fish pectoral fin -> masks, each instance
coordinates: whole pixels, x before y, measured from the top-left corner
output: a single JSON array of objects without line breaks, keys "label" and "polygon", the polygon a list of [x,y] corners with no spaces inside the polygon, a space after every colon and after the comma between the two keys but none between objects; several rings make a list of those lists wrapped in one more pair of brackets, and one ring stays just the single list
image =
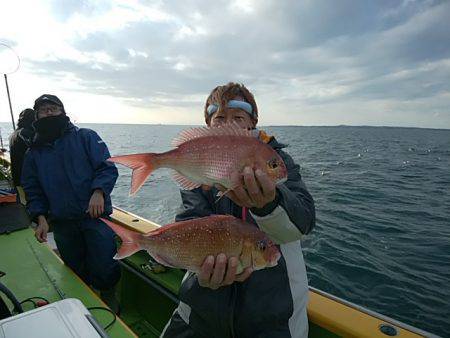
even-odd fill
[{"label": "fish pectoral fin", "polygon": [[157,254],[151,256],[159,263],[163,265],[168,267],[177,268],[175,265],[170,262],[170,260]]},{"label": "fish pectoral fin", "polygon": [[174,171],[173,175],[173,179],[179,184],[182,189],[187,190],[191,190],[201,186],[201,184],[193,182],[177,171]]},{"label": "fish pectoral fin", "polygon": [[222,197],[227,195],[230,192],[239,186],[240,185],[235,185],[237,186],[234,186],[230,188],[223,192],[224,191],[220,191],[216,194],[216,198],[217,196],[218,198],[215,202],[215,203],[219,202]]},{"label": "fish pectoral fin", "polygon": [[218,203],[221,199],[223,196],[227,196],[225,195],[230,192],[233,189],[228,189],[224,192],[220,191],[216,194],[216,198],[217,197],[219,198],[215,200],[215,203]]}]

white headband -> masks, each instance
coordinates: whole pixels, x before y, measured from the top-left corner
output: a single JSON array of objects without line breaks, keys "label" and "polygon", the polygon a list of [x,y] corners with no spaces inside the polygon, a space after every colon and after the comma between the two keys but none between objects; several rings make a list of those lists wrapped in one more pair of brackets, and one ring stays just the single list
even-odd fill
[{"label": "white headband", "polygon": [[[254,115],[252,106],[248,103],[244,101],[235,100],[232,100],[228,101],[227,106],[229,108],[236,108],[241,109],[248,113],[251,117],[255,117]],[[210,104],[207,108],[207,112],[209,117],[214,114],[218,109],[218,105],[214,103]]]}]

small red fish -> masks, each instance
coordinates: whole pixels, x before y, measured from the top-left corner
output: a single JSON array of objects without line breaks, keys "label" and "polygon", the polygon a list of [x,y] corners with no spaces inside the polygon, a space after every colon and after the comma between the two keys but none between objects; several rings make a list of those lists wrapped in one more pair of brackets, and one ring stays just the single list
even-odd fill
[{"label": "small red fish", "polygon": [[232,216],[226,215],[215,215],[211,216],[173,223],[159,228],[146,234],[142,234],[131,230],[107,220],[101,219],[121,237],[122,243],[114,259],[121,259],[127,257],[140,250],[145,250],[158,262],[166,266],[185,269],[198,273],[202,264],[209,255],[216,256],[223,252],[227,257],[236,256],[239,261],[237,273],[241,273],[245,268],[250,267],[257,270],[275,266],[281,255],[276,245],[258,228]]},{"label": "small red fish", "polygon": [[109,161],[121,164],[133,169],[130,196],[138,191],[152,171],[159,168],[170,168],[175,170],[174,178],[183,189],[191,190],[202,185],[214,186],[217,182],[228,189],[232,189],[241,184],[240,182],[232,182],[232,173],[241,173],[245,167],[262,170],[267,173],[274,182],[279,183],[284,182],[287,178],[287,170],[282,159],[274,149],[254,136],[251,131],[240,128],[236,125],[217,128],[209,128],[205,127],[189,129],[182,132],[172,143],[176,148],[164,153],[150,153],[136,154],[112,157]]}]

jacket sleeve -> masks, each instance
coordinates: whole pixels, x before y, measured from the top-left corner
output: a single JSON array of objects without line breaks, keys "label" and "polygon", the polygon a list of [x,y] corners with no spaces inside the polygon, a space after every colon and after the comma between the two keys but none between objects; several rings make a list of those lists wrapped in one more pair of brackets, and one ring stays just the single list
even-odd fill
[{"label": "jacket sleeve", "polygon": [[204,193],[201,187],[191,190],[180,190],[182,202],[180,209],[176,216],[175,221],[181,221],[196,218],[208,216],[214,213],[211,207],[211,205]]},{"label": "jacket sleeve", "polygon": [[26,195],[27,205],[27,210],[31,217],[33,219],[40,215],[47,216],[49,209],[49,203],[47,198],[45,194],[39,181],[37,167],[31,152],[29,150],[25,156],[22,172],[21,181]]},{"label": "jacket sleeve", "polygon": [[86,130],[86,143],[89,159],[94,170],[94,176],[91,187],[92,191],[96,189],[101,189],[105,195],[110,195],[116,182],[118,175],[118,171],[114,163],[106,161],[111,157],[108,149],[105,143],[94,130]]},{"label": "jacket sleeve", "polygon": [[303,182],[299,171],[299,167],[287,153],[279,150],[279,154],[284,160],[288,173],[287,181],[277,186],[277,192],[275,201],[261,209],[251,209],[252,216],[258,224],[261,229],[274,239],[277,243],[286,243],[299,240],[303,234],[308,234],[315,225],[315,210],[314,201]]}]

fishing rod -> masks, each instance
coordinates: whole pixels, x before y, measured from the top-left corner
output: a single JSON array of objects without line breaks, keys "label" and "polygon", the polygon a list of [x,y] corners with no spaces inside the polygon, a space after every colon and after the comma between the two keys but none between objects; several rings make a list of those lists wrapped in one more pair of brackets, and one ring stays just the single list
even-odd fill
[{"label": "fishing rod", "polygon": [[14,130],[16,129],[15,126],[14,116],[13,113],[11,101],[9,87],[8,83],[7,74],[4,74],[5,83],[7,91],[7,95],[9,104],[10,112],[12,121],[13,129]]},{"label": "fishing rod", "polygon": [[2,71],[4,76],[5,83],[9,105],[12,122],[13,130],[15,130],[15,124],[14,117],[11,100],[9,86],[8,81],[7,74],[11,74],[15,72],[19,69],[20,65],[20,59],[17,53],[9,45],[0,42],[0,47],[6,47],[6,49],[13,53],[16,59],[17,59],[17,63],[16,67],[12,67],[10,71],[6,70]]}]

